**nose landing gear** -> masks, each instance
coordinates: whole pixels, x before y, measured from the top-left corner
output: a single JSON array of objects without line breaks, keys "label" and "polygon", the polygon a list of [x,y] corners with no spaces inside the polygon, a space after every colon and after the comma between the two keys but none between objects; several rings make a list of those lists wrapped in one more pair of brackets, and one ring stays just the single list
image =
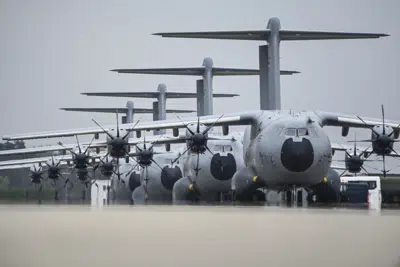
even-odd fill
[{"label": "nose landing gear", "polygon": [[289,188],[289,187],[281,192],[282,196],[282,200],[281,204],[282,204],[288,207],[307,207],[307,192],[304,188],[294,185]]}]

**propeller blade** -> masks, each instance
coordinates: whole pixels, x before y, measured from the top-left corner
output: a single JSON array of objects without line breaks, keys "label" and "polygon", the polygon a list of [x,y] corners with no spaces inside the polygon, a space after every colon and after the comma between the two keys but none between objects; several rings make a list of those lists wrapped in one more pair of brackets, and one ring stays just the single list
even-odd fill
[{"label": "propeller blade", "polygon": [[145,184],[144,182],[145,196],[145,200],[147,203],[148,197],[148,186],[147,188],[148,184],[148,170],[146,165],[145,170],[145,178],[144,180]]},{"label": "propeller blade", "polygon": [[80,145],[78,138],[78,137],[79,136],[75,135],[78,147],[79,151],[78,149],[80,155],[81,154],[82,154],[81,148]]},{"label": "propeller blade", "polygon": [[110,137],[111,140],[114,140],[115,139],[114,136],[113,136],[107,131],[98,123],[93,118],[92,120],[93,122],[102,129],[105,134]]},{"label": "propeller blade", "polygon": [[199,160],[200,154],[197,154],[197,161],[195,171],[196,175],[196,179],[197,177],[200,169],[199,168]]},{"label": "propeller blade", "polygon": [[390,150],[397,155],[400,156],[393,148],[389,147]]},{"label": "propeller blade", "polygon": [[118,165],[117,173],[118,181],[120,181],[120,174],[119,165],[120,167],[119,163],[119,159],[117,156],[117,167]]},{"label": "propeller blade", "polygon": [[200,133],[200,117],[198,117],[197,126],[196,133]]},{"label": "propeller blade", "polygon": [[[214,156],[216,155],[207,147],[209,146],[205,146],[205,147],[209,153],[210,153]],[[221,162],[215,158],[213,160],[217,161],[221,166],[224,166],[222,162]]]},{"label": "propeller blade", "polygon": [[144,148],[144,150],[148,150],[146,148],[146,138],[145,140],[146,135],[144,131],[143,133],[144,143],[143,142]]},{"label": "propeller blade", "polygon": [[185,151],[174,160],[172,161],[171,165],[175,163],[177,161],[178,161],[181,156],[182,156],[194,146],[192,145],[190,145]]},{"label": "propeller blade", "polygon": [[182,123],[185,127],[190,133],[191,135],[195,135],[195,134],[182,120],[179,116],[175,114],[176,116]]},{"label": "propeller blade", "polygon": [[117,138],[121,137],[120,136],[119,121],[118,110],[116,110],[116,114],[117,126]]},{"label": "propeller blade", "polygon": [[361,169],[365,171],[367,175],[368,174],[370,173],[362,166],[361,165]]},{"label": "propeller blade", "polygon": [[354,133],[355,137],[354,142],[354,150],[353,148],[354,152],[353,155],[354,153],[354,156],[358,155],[356,153],[356,144],[357,142],[356,137],[356,133]]},{"label": "propeller blade", "polygon": [[395,129],[396,129],[400,128],[400,123],[394,130],[393,128],[393,132],[389,134],[389,138],[390,137],[395,133]]},{"label": "propeller blade", "polygon": [[148,150],[152,150],[152,149],[157,143],[165,134],[164,134],[160,135],[160,137],[155,141],[157,142],[153,142],[153,143]]},{"label": "propeller blade", "polygon": [[95,137],[94,135],[91,141],[85,150],[83,154],[86,154],[89,149],[95,138]]},{"label": "propeller blade", "polygon": [[385,154],[383,154],[383,173],[385,179],[386,177],[386,173],[385,158]]},{"label": "propeller blade", "polygon": [[67,178],[64,184],[64,189],[69,181],[71,184],[70,179],[70,178],[73,172],[74,172],[76,168],[74,165],[74,167]]},{"label": "propeller blade", "polygon": [[153,163],[161,169],[162,172],[163,170],[163,168],[153,159],[151,159],[152,163]]},{"label": "propeller blade", "polygon": [[361,157],[362,155],[366,155],[365,154],[371,146],[368,146],[359,156]]},{"label": "propeller blade", "polygon": [[202,134],[204,135],[218,122],[224,115],[223,113],[217,120],[204,131],[203,132]]},{"label": "propeller blade", "polygon": [[127,132],[123,137],[122,139],[124,140],[134,129],[138,123],[139,123],[142,118],[140,118],[134,125],[131,129],[132,130],[127,131]]},{"label": "propeller blade", "polygon": [[368,128],[372,130],[370,131],[372,131],[378,136],[379,136],[381,135],[372,128],[374,127],[371,127],[359,116],[356,117],[363,122],[367,127]]},{"label": "propeller blade", "polygon": [[126,174],[129,175],[136,169],[136,168],[139,164],[138,162],[132,169],[131,167],[131,170]]},{"label": "propeller blade", "polygon": [[383,131],[383,135],[385,135],[385,120],[384,107],[382,103],[381,107],[382,115],[382,123]]}]

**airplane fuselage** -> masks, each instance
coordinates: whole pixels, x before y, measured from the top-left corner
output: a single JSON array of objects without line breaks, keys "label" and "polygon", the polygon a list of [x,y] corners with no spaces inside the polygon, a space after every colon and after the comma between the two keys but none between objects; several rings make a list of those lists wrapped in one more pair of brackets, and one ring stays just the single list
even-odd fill
[{"label": "airplane fuselage", "polygon": [[247,139],[244,154],[245,163],[247,167],[252,169],[257,177],[261,181],[269,188],[280,188],[289,185],[308,186],[319,183],[326,174],[331,164],[332,156],[332,150],[330,141],[327,135],[318,123],[314,122],[307,116],[301,114],[295,115],[282,115],[274,117],[269,114],[260,117],[255,124],[246,129],[244,138]]}]

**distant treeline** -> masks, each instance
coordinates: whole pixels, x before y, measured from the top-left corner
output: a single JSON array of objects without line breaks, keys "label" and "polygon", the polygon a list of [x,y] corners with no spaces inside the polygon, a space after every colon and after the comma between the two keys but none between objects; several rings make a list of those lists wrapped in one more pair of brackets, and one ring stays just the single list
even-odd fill
[{"label": "distant treeline", "polygon": [[6,141],[8,142],[2,143],[0,141],[0,150],[6,150],[19,149],[26,148],[25,143],[21,140],[22,141],[18,140],[19,141],[12,142]]},{"label": "distant treeline", "polygon": [[[0,181],[3,181],[3,185],[1,186],[4,190],[4,182],[7,184],[8,189],[17,188],[28,188],[31,186],[30,182],[28,178],[29,172],[29,168],[18,168],[20,169],[0,170],[0,177],[4,177]],[[30,158],[42,157],[47,156],[51,156],[51,153],[35,153],[27,155],[23,154],[19,155],[8,155],[0,156],[0,161],[16,160]],[[3,143],[0,142],[0,151],[8,150],[21,149],[26,148],[24,141],[20,141],[10,142],[8,141]],[[4,179],[7,181],[6,183]]]}]

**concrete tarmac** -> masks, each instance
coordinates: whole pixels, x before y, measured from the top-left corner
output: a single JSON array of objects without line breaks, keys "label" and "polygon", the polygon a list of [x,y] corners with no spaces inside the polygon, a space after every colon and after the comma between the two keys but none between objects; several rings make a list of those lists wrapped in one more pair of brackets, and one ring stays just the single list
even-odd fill
[{"label": "concrete tarmac", "polygon": [[297,209],[270,207],[255,207],[145,206],[141,207],[119,206],[98,208],[75,206],[11,206],[0,206],[0,266],[9,267],[48,267],[73,267],[106,266],[110,267],[135,266],[188,266],[192,267],[203,266],[252,266],[297,266],[311,267],[316,266],[341,266],[386,267],[400,266],[400,211],[389,211]]}]

